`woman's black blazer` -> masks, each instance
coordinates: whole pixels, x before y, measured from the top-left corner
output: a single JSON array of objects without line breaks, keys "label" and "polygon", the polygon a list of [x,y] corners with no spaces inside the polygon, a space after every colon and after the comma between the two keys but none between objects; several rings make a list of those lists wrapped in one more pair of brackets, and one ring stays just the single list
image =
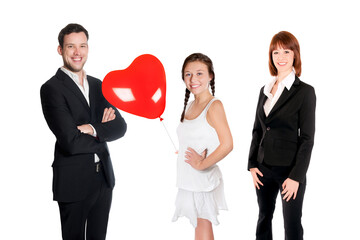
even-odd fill
[{"label": "woman's black blazer", "polygon": [[292,166],[291,171],[288,177],[299,182],[304,182],[309,163],[314,142],[316,97],[315,92],[313,87],[301,81],[297,76],[289,91],[286,87],[282,94],[266,118],[263,107],[267,97],[263,92],[264,86],[260,92],[259,99],[257,107],[255,121],[252,133],[252,139],[249,156],[248,165],[248,169],[256,167],[263,162],[271,166]]}]

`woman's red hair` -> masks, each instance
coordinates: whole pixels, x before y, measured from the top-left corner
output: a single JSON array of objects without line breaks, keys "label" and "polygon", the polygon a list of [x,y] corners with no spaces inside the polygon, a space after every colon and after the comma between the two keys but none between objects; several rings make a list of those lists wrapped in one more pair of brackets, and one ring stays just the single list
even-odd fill
[{"label": "woman's red hair", "polygon": [[298,42],[294,35],[293,36],[290,32],[284,31],[282,31],[274,35],[271,41],[269,49],[269,66],[270,74],[273,76],[277,76],[278,74],[277,70],[273,62],[272,56],[272,52],[278,48],[279,47],[292,50],[294,53],[294,59],[293,66],[295,70],[296,77],[300,77],[301,73],[301,64],[300,51],[300,47]]}]

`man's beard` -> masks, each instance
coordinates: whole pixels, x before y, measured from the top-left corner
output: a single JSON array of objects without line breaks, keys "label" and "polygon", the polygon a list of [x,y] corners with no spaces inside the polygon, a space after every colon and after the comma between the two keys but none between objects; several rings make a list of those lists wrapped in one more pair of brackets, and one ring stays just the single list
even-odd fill
[{"label": "man's beard", "polygon": [[77,73],[82,71],[83,69],[83,67],[85,63],[82,64],[80,68],[81,69],[75,68],[74,68],[71,66],[72,65],[64,61],[64,67],[71,71],[72,72]]}]

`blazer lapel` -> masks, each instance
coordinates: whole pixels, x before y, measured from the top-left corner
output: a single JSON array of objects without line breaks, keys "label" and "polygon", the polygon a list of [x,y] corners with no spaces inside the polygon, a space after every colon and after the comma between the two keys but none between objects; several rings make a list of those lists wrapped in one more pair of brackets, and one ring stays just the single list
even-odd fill
[{"label": "blazer lapel", "polygon": [[285,88],[282,93],[280,97],[276,103],[273,107],[268,116],[268,118],[282,106],[286,103],[289,98],[296,92],[297,86],[298,86],[300,81],[298,77],[295,77],[295,80],[292,86],[289,91],[285,86]]},{"label": "blazer lapel", "polygon": [[264,107],[263,107],[268,97],[263,93],[263,89],[262,92],[260,102],[261,103],[259,107],[260,107],[259,111],[261,112],[259,113],[261,117],[261,119],[265,119],[266,117],[264,109]]},{"label": "blazer lapel", "polygon": [[60,69],[59,69],[56,74],[59,79],[63,80],[63,82],[65,86],[66,87],[73,92],[76,97],[81,101],[86,109],[89,109],[89,106],[83,94],[79,88],[73,80],[65,73]]},{"label": "blazer lapel", "polygon": [[95,83],[94,83],[90,77],[88,77],[89,91],[89,100],[90,104],[91,118],[91,122],[95,122],[96,120],[96,107],[95,109],[96,104],[95,103],[99,101],[96,97],[97,96],[96,93],[98,90],[96,89],[97,87]]}]

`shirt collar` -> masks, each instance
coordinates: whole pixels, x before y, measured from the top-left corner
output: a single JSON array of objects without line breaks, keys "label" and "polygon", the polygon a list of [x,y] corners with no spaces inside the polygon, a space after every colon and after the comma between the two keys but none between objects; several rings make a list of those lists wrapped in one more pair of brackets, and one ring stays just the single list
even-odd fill
[{"label": "shirt collar", "polygon": [[295,80],[295,73],[294,71],[290,71],[292,72],[279,84],[283,84],[289,91],[290,89],[293,84]]},{"label": "shirt collar", "polygon": [[[289,91],[295,80],[295,72],[293,71],[291,71],[287,77],[282,81],[281,81],[279,85],[282,85],[285,86]],[[274,77],[272,80],[267,83],[264,87],[264,94],[268,97],[272,96],[271,95],[271,90],[275,83],[277,79],[277,77]]]},{"label": "shirt collar", "polygon": [[264,86],[264,93],[269,99],[272,95],[271,94],[271,90],[274,85],[276,81],[276,77],[275,77]]},{"label": "shirt collar", "polygon": [[[78,75],[67,69],[63,67],[61,67],[61,70],[69,76],[73,81],[79,85],[80,85],[80,83]],[[87,80],[86,75],[85,69],[84,71],[83,69],[84,73],[84,83]]]}]

